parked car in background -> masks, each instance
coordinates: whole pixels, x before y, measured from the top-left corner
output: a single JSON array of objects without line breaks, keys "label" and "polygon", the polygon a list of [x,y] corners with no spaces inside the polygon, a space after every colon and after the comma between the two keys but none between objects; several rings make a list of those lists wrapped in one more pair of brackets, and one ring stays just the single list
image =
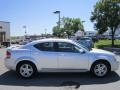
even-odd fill
[{"label": "parked car in background", "polygon": [[99,38],[96,36],[92,36],[90,37],[94,43],[99,41]]},{"label": "parked car in background", "polygon": [[22,46],[16,47],[9,47],[6,52],[5,65],[8,69],[16,71],[18,75],[25,78],[29,78],[34,76],[37,72],[87,72],[89,71],[94,75],[98,77],[103,77],[107,75],[112,71],[114,71],[118,69],[119,65],[119,57],[113,53],[106,51],[98,49],[94,49],[88,50],[88,49],[83,47],[82,45],[71,40],[63,39],[41,39],[43,40],[38,40]]},{"label": "parked car in background", "polygon": [[32,41],[28,40],[22,40],[18,43],[21,45],[24,45]]},{"label": "parked car in background", "polygon": [[89,49],[91,49],[94,45],[94,44],[91,38],[89,37],[79,37],[78,39],[77,37],[77,42],[81,44]]},{"label": "parked car in background", "polygon": [[9,41],[5,41],[0,44],[4,47],[10,47],[10,42]]}]

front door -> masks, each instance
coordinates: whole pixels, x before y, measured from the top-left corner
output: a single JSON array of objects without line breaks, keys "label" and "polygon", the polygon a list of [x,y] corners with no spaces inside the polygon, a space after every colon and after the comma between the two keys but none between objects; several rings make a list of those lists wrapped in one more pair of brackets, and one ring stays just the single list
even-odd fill
[{"label": "front door", "polygon": [[63,69],[67,70],[67,69],[71,70],[78,69],[79,71],[79,69],[83,70],[88,68],[88,57],[87,53],[80,53],[79,49],[81,48],[79,48],[74,45],[70,43],[64,42],[58,42],[58,57],[59,69]]}]

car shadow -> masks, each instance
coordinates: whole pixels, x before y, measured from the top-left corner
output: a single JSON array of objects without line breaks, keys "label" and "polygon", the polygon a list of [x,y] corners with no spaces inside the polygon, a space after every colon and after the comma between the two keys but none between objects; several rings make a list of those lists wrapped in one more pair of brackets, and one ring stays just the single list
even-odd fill
[{"label": "car shadow", "polygon": [[42,87],[40,86],[53,87],[51,86],[55,87],[70,86],[75,86],[75,88],[79,88],[81,84],[82,85],[87,85],[100,84],[104,84],[109,83],[116,82],[120,80],[120,76],[115,72],[112,72],[109,76],[102,78],[96,78],[92,76],[88,73],[41,73],[36,77],[35,77],[32,79],[26,79],[18,78],[15,73],[16,72],[8,71],[4,73],[5,74],[0,75],[0,85],[4,85],[17,86],[37,86]]}]

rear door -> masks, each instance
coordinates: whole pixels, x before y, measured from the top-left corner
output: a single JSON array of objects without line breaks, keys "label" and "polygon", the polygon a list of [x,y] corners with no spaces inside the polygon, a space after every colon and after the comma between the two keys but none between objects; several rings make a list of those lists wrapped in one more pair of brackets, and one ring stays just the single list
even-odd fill
[{"label": "rear door", "polygon": [[38,49],[38,55],[37,53],[38,61],[39,64],[41,68],[42,66],[42,69],[46,70],[49,69],[57,69],[58,67],[58,55],[56,51],[56,44],[53,42],[42,42],[44,43],[40,43],[34,46]]}]

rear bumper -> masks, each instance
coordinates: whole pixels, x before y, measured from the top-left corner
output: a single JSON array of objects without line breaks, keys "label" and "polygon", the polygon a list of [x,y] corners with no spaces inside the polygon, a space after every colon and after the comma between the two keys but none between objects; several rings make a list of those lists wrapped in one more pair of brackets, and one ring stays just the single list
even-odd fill
[{"label": "rear bumper", "polygon": [[6,68],[10,70],[14,70],[15,71],[16,70],[16,66],[15,65],[14,60],[8,59],[10,58],[5,58],[5,59],[4,63]]}]

